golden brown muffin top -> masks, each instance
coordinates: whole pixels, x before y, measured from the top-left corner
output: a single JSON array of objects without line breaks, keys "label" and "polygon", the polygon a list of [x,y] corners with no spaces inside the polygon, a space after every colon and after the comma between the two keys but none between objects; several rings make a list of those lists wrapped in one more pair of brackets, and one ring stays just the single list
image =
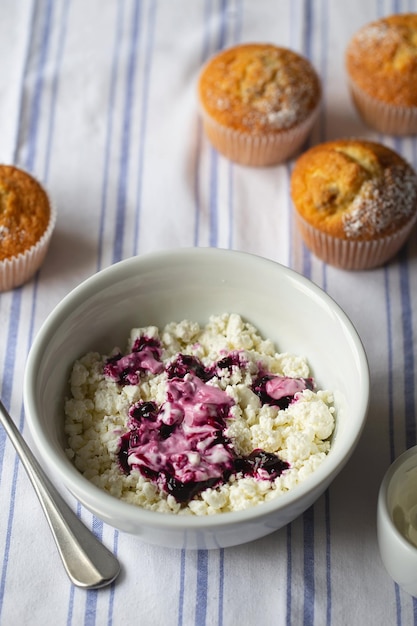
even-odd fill
[{"label": "golden brown muffin top", "polygon": [[370,23],[361,28],[350,41],[346,53],[346,65],[348,73],[356,85],[370,96],[388,104],[399,106],[417,106],[417,14],[396,14]]},{"label": "golden brown muffin top", "polygon": [[339,238],[355,240],[366,240],[377,239],[390,234],[406,224],[417,210],[417,175],[411,167],[400,155],[381,144],[359,140],[341,140],[320,144],[305,152],[296,162],[291,179],[291,194],[296,210],[310,224],[328,234]]},{"label": "golden brown muffin top", "polygon": [[50,219],[50,204],[46,193],[38,182],[30,175],[14,166],[0,165],[0,261],[15,256],[28,250],[39,241],[46,230]]},{"label": "golden brown muffin top", "polygon": [[199,82],[199,92],[200,102],[204,111],[220,124],[236,130],[253,134],[269,132],[277,133],[293,127],[306,119],[319,103],[321,95],[320,81],[310,62],[305,58],[286,48],[280,48],[270,44],[243,44],[223,51],[208,62],[201,74]]}]

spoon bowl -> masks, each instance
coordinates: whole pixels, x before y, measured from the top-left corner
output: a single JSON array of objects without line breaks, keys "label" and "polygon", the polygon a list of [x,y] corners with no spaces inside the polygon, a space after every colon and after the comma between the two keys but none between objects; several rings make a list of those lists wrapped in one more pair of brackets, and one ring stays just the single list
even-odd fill
[{"label": "spoon bowl", "polygon": [[65,569],[72,583],[85,589],[97,589],[111,584],[116,578],[120,571],[120,566],[116,558],[79,519],[67,504],[43,471],[40,465],[17,428],[2,402],[0,400],[0,422],[15,448],[38,497],[51,530]]}]

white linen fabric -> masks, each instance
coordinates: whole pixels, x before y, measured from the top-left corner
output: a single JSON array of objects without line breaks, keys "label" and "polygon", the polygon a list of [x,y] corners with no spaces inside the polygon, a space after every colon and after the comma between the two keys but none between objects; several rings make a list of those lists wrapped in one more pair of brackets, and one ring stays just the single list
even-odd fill
[{"label": "white linen fabric", "polygon": [[202,132],[196,98],[196,82],[201,65],[215,51],[238,42],[267,41],[294,49],[310,58],[323,80],[324,105],[308,145],[342,137],[359,136],[380,141],[395,149],[417,168],[417,139],[379,136],[360,122],[348,94],[343,53],[352,34],[363,24],[389,13],[417,11],[417,0],[309,0],[1,0],[0,7],[0,160],[29,170],[45,184],[58,211],[57,225],[45,263],[34,279],[21,288],[0,295],[0,397],[30,443],[22,402],[22,382],[27,354],[36,332],[55,305],[85,278],[119,260],[149,251],[186,246],[213,246],[252,252],[288,265],[323,287],[346,311],[363,339],[371,370],[371,405],[366,428],[353,457],[325,494],[306,513],[285,528],[255,543],[222,550],[189,552],[152,547],[93,518],[58,485],[75,511],[118,556],[124,568],[121,577],[111,588],[86,592],[72,586],[64,573],[41,509],[10,443],[0,431],[0,623],[4,625],[142,626],[327,625],[412,625],[417,617],[417,601],[400,590],[384,570],[378,551],[375,524],[377,491],[385,470],[399,454],[416,443],[417,241],[414,233],[401,253],[383,268],[362,272],[346,272],[325,265],[304,248],[293,222],[289,183],[293,161],[271,168],[249,168],[230,163],[212,148]]}]

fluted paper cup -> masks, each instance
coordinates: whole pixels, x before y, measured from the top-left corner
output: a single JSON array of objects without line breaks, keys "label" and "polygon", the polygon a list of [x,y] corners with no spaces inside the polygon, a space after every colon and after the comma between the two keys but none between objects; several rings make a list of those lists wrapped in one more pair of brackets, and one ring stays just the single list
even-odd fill
[{"label": "fluted paper cup", "polygon": [[306,140],[315,122],[320,108],[319,103],[306,119],[291,129],[261,134],[245,133],[222,125],[215,121],[201,108],[204,130],[210,142],[219,152],[232,161],[243,165],[254,166],[267,166],[274,165],[284,162],[297,152]]},{"label": "fluted paper cup", "polygon": [[409,236],[417,220],[417,212],[401,229],[390,235],[369,241],[347,240],[331,236],[310,225],[295,211],[296,223],[302,238],[307,247],[319,258],[329,264],[342,269],[351,270],[362,270],[374,268],[383,265],[399,251]]},{"label": "fluted paper cup", "polygon": [[404,136],[417,134],[417,107],[410,107],[391,105],[380,101],[368,95],[352,81],[350,81],[350,89],[353,102],[361,118],[367,125],[381,133],[392,135]]}]

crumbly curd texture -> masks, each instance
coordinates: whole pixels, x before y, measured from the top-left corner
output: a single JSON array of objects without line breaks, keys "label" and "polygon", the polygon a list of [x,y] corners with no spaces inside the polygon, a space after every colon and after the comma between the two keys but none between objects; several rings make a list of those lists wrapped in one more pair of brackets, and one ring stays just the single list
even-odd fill
[{"label": "crumbly curd texture", "polygon": [[197,357],[208,367],[230,352],[239,351],[244,355],[245,366],[226,369],[207,383],[224,390],[233,401],[227,421],[226,433],[238,454],[248,454],[259,448],[277,455],[290,466],[273,480],[233,475],[226,482],[203,491],[186,504],[181,504],[134,468],[127,476],[120,468],[117,457],[121,437],[127,430],[128,412],[133,403],[150,400],[161,405],[166,399],[167,376],[165,371],[159,374],[143,373],[137,385],[121,385],[104,374],[104,366],[110,356],[120,351],[118,347],[109,355],[90,352],[75,362],[70,378],[70,394],[65,403],[65,429],[68,442],[67,455],[86,478],[113,496],[134,505],[157,512],[199,516],[243,510],[278,497],[303,481],[323,462],[330,449],[330,440],[335,424],[335,411],[332,391],[304,389],[285,410],[261,402],[250,386],[260,371],[290,377],[310,377],[309,367],[305,357],[278,352],[271,340],[263,338],[254,326],[246,322],[236,313],[211,316],[205,327],[188,320],[168,323],[162,330],[156,327],[136,328],[131,331],[126,350],[128,354],[136,339],[141,336],[154,337],[160,341],[163,349],[162,361],[167,364],[175,359],[179,353]]}]

